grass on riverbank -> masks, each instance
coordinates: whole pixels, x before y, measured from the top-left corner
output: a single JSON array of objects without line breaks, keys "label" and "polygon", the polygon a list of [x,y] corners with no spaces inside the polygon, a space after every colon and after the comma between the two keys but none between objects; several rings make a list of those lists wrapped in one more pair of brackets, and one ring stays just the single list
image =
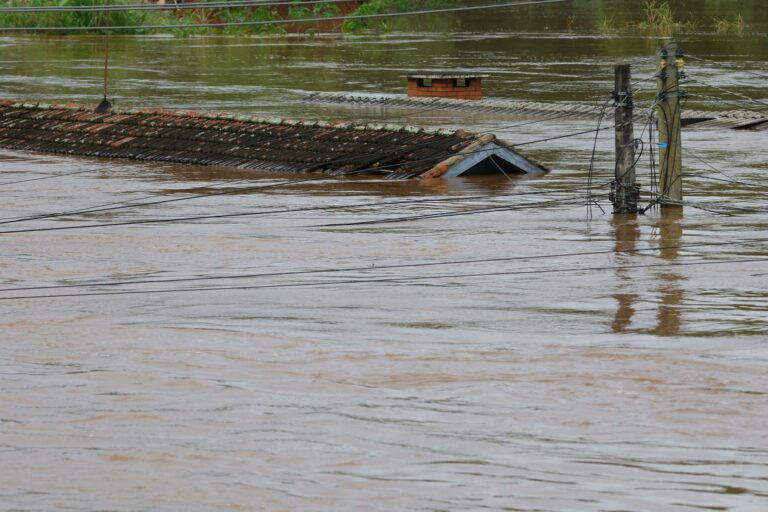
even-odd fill
[{"label": "grass on riverbank", "polygon": [[727,18],[713,18],[715,31],[719,33],[735,33],[740,34],[744,32],[746,25],[740,12],[734,19],[730,20]]},{"label": "grass on riverbank", "polygon": [[679,18],[667,0],[645,0],[642,19],[626,23],[624,27],[617,27],[613,18],[604,18],[597,22],[597,30],[602,33],[609,33],[623,31],[636,32],[640,31],[657,36],[669,36],[676,34],[708,29],[718,33],[743,33],[746,27],[743,17],[740,13],[733,19],[724,18],[720,19],[715,18],[710,26],[703,25],[692,19],[683,19]]},{"label": "grass on riverbank", "polygon": [[[293,0],[295,4],[279,8],[272,6],[220,9],[189,9],[110,11],[109,23],[112,27],[119,26],[131,27],[154,26],[160,28],[148,29],[127,29],[124,33],[169,33],[179,36],[218,33],[241,35],[254,34],[270,34],[281,35],[289,32],[312,33],[320,29],[350,33],[365,32],[388,32],[392,23],[397,29],[402,22],[387,18],[349,19],[332,25],[270,24],[269,21],[309,18],[325,18],[347,14],[361,16],[394,13],[435,8],[452,7],[462,4],[453,0],[371,0],[364,3],[351,13],[348,1],[342,10],[337,2],[309,4]],[[699,30],[710,30],[722,34],[743,34],[747,26],[742,15],[731,10],[729,16],[707,20],[681,19],[667,0],[645,0],[638,19],[617,23],[613,17],[605,17],[595,23],[599,33],[642,32],[656,36],[667,36]],[[0,28],[33,29],[41,27],[71,27],[84,28],[106,26],[107,14],[99,11],[64,12],[0,12]],[[3,7],[51,7],[51,0],[5,0]],[[105,5],[105,0],[58,0],[56,6],[64,7],[71,6]],[[58,30],[58,34],[74,34],[93,33],[97,30]],[[575,16],[571,15],[566,18],[566,30],[574,32]],[[232,23],[237,25],[225,27],[190,27],[213,23]],[[135,0],[110,0],[110,5],[135,4]],[[431,25],[438,18],[430,17]],[[593,19],[589,24],[595,27]],[[203,3],[211,0],[199,0]]]}]

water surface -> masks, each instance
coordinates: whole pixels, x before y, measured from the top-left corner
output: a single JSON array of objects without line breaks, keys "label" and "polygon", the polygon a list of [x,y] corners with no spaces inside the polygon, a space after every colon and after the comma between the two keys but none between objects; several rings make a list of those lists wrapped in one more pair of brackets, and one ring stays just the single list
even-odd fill
[{"label": "water surface", "polygon": [[[68,230],[0,234],[0,390],[0,509],[7,510],[177,511],[182,510],[569,510],[760,511],[768,504],[768,344],[768,267],[766,257],[766,132],[695,130],[685,132],[685,209],[650,209],[645,216],[611,216],[606,187],[614,168],[611,131],[599,136],[591,183],[598,205],[585,206],[594,133],[520,146],[554,170],[544,178],[482,177],[424,183],[363,177],[296,182],[296,175],[3,152],[0,157],[4,220],[126,201],[145,202],[250,186],[249,191],[132,208],[2,224],[0,231],[248,212],[261,215]],[[515,99],[606,101],[612,89],[612,62],[628,58],[638,80],[652,76],[656,41],[642,35],[603,35],[586,28],[564,32],[565,12],[550,8],[537,23],[516,17],[439,19],[433,32],[408,25],[384,36],[269,39],[119,37],[113,47],[112,90],[119,104],[256,112],[298,117],[384,121],[491,131],[518,144],[594,128],[592,121],[527,120],[459,112],[346,108],[304,104],[301,93],[320,90],[400,93],[405,70],[459,68],[489,71],[488,95]],[[0,95],[38,101],[99,101],[101,41],[95,37],[7,38],[0,64]],[[709,85],[689,84],[691,105],[759,110],[759,104],[725,94],[714,85],[766,102],[766,42],[758,33],[739,36],[688,35],[681,43],[701,60],[688,66],[689,76]],[[476,213],[361,225],[338,224],[471,211]],[[652,188],[647,150],[637,168],[645,192]],[[94,286],[13,291],[8,289],[89,283]],[[642,108],[653,95],[651,80],[639,97]],[[20,295],[81,295],[7,300]],[[316,209],[263,216],[268,210]]]}]

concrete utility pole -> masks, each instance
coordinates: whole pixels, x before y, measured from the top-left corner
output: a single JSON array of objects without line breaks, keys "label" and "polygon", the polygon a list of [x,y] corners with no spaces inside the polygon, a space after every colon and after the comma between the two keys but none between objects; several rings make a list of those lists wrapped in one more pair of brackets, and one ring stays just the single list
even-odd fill
[{"label": "concrete utility pole", "polygon": [[620,64],[615,66],[615,87],[614,91],[615,105],[615,180],[612,185],[612,192],[611,197],[614,207],[613,214],[634,213],[638,212],[639,187],[636,183],[634,134],[633,127],[633,112],[634,106],[631,85],[631,69],[629,64]]},{"label": "concrete utility pole", "polygon": [[659,176],[659,203],[663,206],[672,206],[681,205],[682,199],[682,155],[681,132],[681,100],[685,94],[679,86],[679,80],[684,77],[684,66],[683,53],[678,47],[677,43],[671,40],[665,40],[660,56],[658,75],[658,105],[657,110],[658,118],[660,171]]}]

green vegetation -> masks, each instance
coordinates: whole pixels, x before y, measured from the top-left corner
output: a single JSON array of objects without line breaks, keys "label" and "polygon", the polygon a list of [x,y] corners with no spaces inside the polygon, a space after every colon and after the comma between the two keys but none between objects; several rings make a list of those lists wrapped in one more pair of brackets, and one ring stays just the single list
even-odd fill
[{"label": "green vegetation", "polygon": [[[695,30],[697,26],[696,22],[692,20],[679,20],[667,0],[645,0],[642,12],[644,17],[638,21],[627,21],[623,30],[632,31],[642,31],[654,35],[669,36],[675,33],[688,32]],[[619,30],[612,17],[606,17],[597,23],[597,31],[605,33],[616,32]]]},{"label": "green vegetation", "polygon": [[[294,0],[294,4],[281,11],[275,7],[167,10],[111,11],[109,15],[109,25],[114,26],[126,26],[135,27],[149,25],[176,27],[171,31],[178,36],[186,36],[213,32],[217,31],[229,34],[285,34],[288,24],[267,24],[247,25],[253,22],[265,22],[284,19],[323,18],[337,15],[341,12],[335,2],[325,2],[305,6],[298,0]],[[107,25],[107,14],[103,12],[61,12],[15,13],[0,13],[0,27],[19,27],[23,28],[46,27],[98,27]],[[19,7],[52,6],[51,0],[6,0],[5,5],[9,7]],[[60,0],[55,6],[105,5],[105,0]],[[224,28],[198,27],[184,27],[188,25],[210,24],[213,23],[244,23]],[[109,5],[123,5],[136,3],[136,0],[110,0]]]},{"label": "green vegetation", "polygon": [[617,31],[617,29],[614,17],[610,16],[606,16],[597,22],[597,30],[602,33],[612,33]]},{"label": "green vegetation", "polygon": [[[658,36],[670,36],[674,34],[710,29],[720,33],[743,33],[746,26],[741,13],[737,13],[734,18],[713,18],[713,24],[709,26],[701,26],[695,19],[679,19],[668,0],[644,0],[642,19],[635,21],[626,21],[623,27],[624,31],[641,31]],[[619,29],[613,17],[606,16],[598,21],[596,27],[599,32],[606,33],[618,32]]]},{"label": "green vegetation", "polygon": [[289,18],[299,19],[300,18],[316,18],[338,16],[341,12],[340,8],[334,2],[329,2],[327,3],[311,4],[311,6],[304,6],[300,4],[289,7]]},{"label": "green vegetation", "polygon": [[[61,26],[84,27],[94,27],[106,25],[106,13],[95,11],[90,12],[53,12],[31,13],[0,13],[0,27],[56,27]],[[159,23],[162,16],[152,11],[116,11],[110,13],[110,24],[116,26],[134,26]],[[4,3],[8,7],[34,7],[51,6],[50,0],[10,0]],[[55,5],[60,7],[73,6],[104,5],[104,0],[61,0]],[[125,0],[115,0],[114,5],[129,3]]]},{"label": "green vegetation", "polygon": [[[220,9],[114,11],[109,14],[110,26],[158,26],[163,28],[144,32],[168,31],[178,36],[217,33],[238,35],[257,34],[315,33],[319,30],[341,30],[347,33],[370,32],[379,33],[394,30],[412,31],[461,30],[468,26],[477,26],[484,19],[506,19],[510,30],[539,30],[542,10],[550,17],[559,16],[562,21],[559,25],[569,32],[596,30],[602,33],[643,33],[655,36],[665,36],[694,31],[710,31],[725,34],[743,34],[748,26],[745,19],[758,29],[768,23],[768,10],[764,10],[764,0],[744,0],[738,3],[726,0],[627,0],[617,7],[616,0],[573,0],[571,9],[558,5],[520,8],[511,13],[504,11],[479,11],[470,15],[443,14],[381,18],[348,19],[342,24],[290,24],[248,23],[307,18],[328,18],[349,12],[332,1],[310,4],[295,0],[291,5]],[[106,24],[106,13],[95,12],[0,13],[0,28],[69,27],[98,27]],[[367,0],[351,15],[366,16],[429,9],[483,4],[483,0],[460,2],[456,0]],[[40,6],[103,5],[108,2],[112,5],[126,5],[137,0],[4,0],[3,6]],[[237,25],[221,28],[184,26],[212,23],[232,23]],[[83,34],[82,30],[60,32]],[[203,3],[213,0],[199,0]]]},{"label": "green vegetation", "polygon": [[[259,7],[251,9],[224,9],[197,11],[198,14],[204,14],[208,17],[200,22],[201,24],[208,23],[242,23],[272,21],[279,18],[279,14],[267,7]],[[278,24],[263,24],[261,25],[235,25],[217,29],[204,28],[192,29],[195,33],[208,32],[212,30],[220,30],[227,34],[233,34],[238,35],[258,33],[261,34],[285,34],[285,26]]]},{"label": "green vegetation", "polygon": [[744,32],[746,25],[740,12],[732,21],[726,18],[719,19],[717,18],[713,18],[715,31],[719,33],[736,33],[740,34]]},{"label": "green vegetation", "polygon": [[[405,12],[417,10],[445,8],[459,6],[461,2],[440,0],[424,0],[420,1],[410,0],[372,0],[366,2],[353,12],[351,16],[358,16]],[[386,32],[390,30],[390,26],[385,19],[377,19],[356,19],[346,20],[342,26],[342,32],[359,32],[363,31],[376,32]]]},{"label": "green vegetation", "polygon": [[646,0],[644,13],[645,19],[638,23],[638,28],[646,31],[664,35],[670,35],[679,27],[681,22],[676,21],[674,12],[667,1],[651,0]]}]

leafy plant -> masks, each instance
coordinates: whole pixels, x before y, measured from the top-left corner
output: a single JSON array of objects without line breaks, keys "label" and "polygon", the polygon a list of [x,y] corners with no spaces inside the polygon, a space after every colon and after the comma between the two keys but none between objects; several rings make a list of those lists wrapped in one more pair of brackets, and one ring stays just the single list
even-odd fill
[{"label": "leafy plant", "polygon": [[[455,5],[462,5],[458,2],[441,0],[426,0],[419,2],[411,0],[372,0],[361,5],[357,10],[352,13],[352,16],[361,16],[413,11],[423,9],[451,7]],[[378,18],[370,18],[368,19],[349,19],[344,22],[342,26],[342,32],[357,32],[365,30],[374,30],[384,32],[388,31],[389,27],[385,20]]]},{"label": "leafy plant", "polygon": [[607,17],[607,16],[598,21],[597,26],[597,31],[604,33],[610,33],[616,31],[615,21],[613,17]]},{"label": "leafy plant", "polygon": [[735,33],[742,34],[746,27],[744,20],[740,12],[732,21],[727,18],[721,18],[723,19],[714,18],[714,28],[717,33]]},{"label": "leafy plant", "polygon": [[671,34],[675,27],[675,22],[674,13],[671,7],[667,1],[653,0],[646,0],[644,12],[645,14],[645,19],[641,28],[645,28],[661,34]]},{"label": "leafy plant", "polygon": [[[246,9],[223,9],[214,11],[219,21],[226,23],[239,23],[262,22],[274,21],[279,18],[276,11],[267,7],[257,7]],[[224,32],[228,34],[245,34],[249,33],[278,34],[282,34],[286,32],[281,25],[269,23],[261,23],[263,24],[243,25],[237,25],[224,28]]]},{"label": "leafy plant", "polygon": [[[83,11],[69,12],[65,11],[33,13],[0,13],[0,26],[9,27],[97,27],[107,25],[107,15],[111,26],[138,26],[150,24],[163,24],[162,15],[154,12],[130,10],[131,11],[112,11],[108,14],[102,11]],[[39,7],[50,6],[50,2],[46,0],[9,0],[4,4],[9,7]],[[78,6],[105,5],[104,0],[60,0],[57,6]],[[129,0],[114,0],[109,5],[121,5],[129,3]]]},{"label": "leafy plant", "polygon": [[645,16],[644,21],[638,23],[638,28],[643,29],[649,32],[660,35],[671,35],[676,32],[689,32],[695,30],[697,26],[696,22],[692,20],[683,21],[676,19],[674,12],[667,0],[646,0],[644,12]]},{"label": "leafy plant", "polygon": [[323,2],[314,4],[310,7],[304,5],[297,0],[293,0],[295,4],[290,6],[288,12],[288,17],[298,19],[307,18],[331,17],[339,14],[341,10],[335,2]]}]

